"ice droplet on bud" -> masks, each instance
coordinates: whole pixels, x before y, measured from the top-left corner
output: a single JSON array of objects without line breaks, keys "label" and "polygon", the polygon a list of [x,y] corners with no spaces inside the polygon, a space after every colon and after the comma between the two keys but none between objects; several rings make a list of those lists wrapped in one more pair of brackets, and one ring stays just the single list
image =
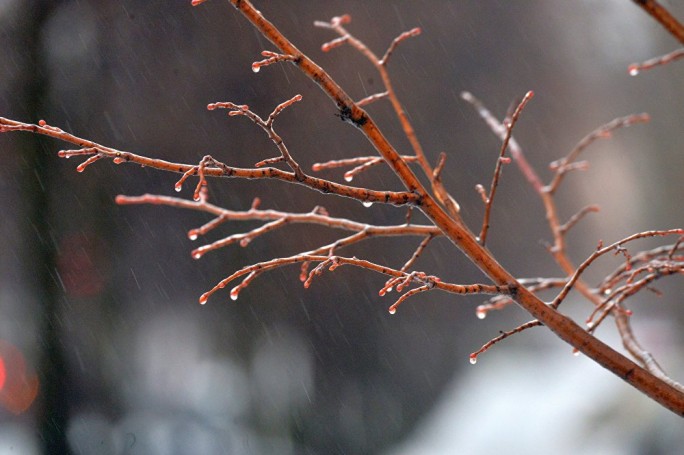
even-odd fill
[{"label": "ice droplet on bud", "polygon": [[574,351],[573,349],[573,356],[578,357],[580,354],[580,350],[579,352],[576,348]]},{"label": "ice droplet on bud", "polygon": [[117,157],[113,159],[113,163],[118,165],[124,163],[125,161],[124,159],[120,157]]},{"label": "ice droplet on bud", "polygon": [[471,354],[469,357],[469,359],[470,363],[474,365],[475,364],[477,363],[477,355]]},{"label": "ice droplet on bud", "polygon": [[389,314],[394,315],[396,313],[396,309],[393,305],[392,307],[390,307],[388,311],[389,311]]},{"label": "ice droplet on bud", "polygon": [[350,175],[345,174],[344,176],[344,180],[347,182],[349,182],[353,181],[353,177],[354,176]]},{"label": "ice droplet on bud", "polygon": [[174,188],[176,192],[180,192],[182,189],[182,184],[180,183],[176,183]]},{"label": "ice droplet on bud", "polygon": [[231,300],[236,301],[238,298],[240,287],[238,286],[231,290],[230,295]]},{"label": "ice droplet on bud", "polygon": [[476,310],[476,317],[481,320],[486,318],[487,315],[487,311],[484,309],[479,308],[477,309]]},{"label": "ice droplet on bud", "polygon": [[367,208],[371,207],[373,204],[374,203],[369,201],[366,201],[362,202],[362,205]]},{"label": "ice droplet on bud", "polygon": [[198,234],[196,232],[192,231],[191,230],[188,234],[188,238],[192,241],[196,240],[198,238]]},{"label": "ice droplet on bud", "polygon": [[628,72],[630,76],[637,76],[639,73],[639,69],[637,65],[630,65],[628,68]]},{"label": "ice droplet on bud", "polygon": [[199,251],[194,251],[192,254],[193,259],[200,259],[202,255],[203,254]]},{"label": "ice droplet on bud", "polygon": [[208,298],[208,294],[207,293],[200,295],[199,302],[202,306],[203,305],[207,302]]},{"label": "ice droplet on bud", "polygon": [[260,66],[255,64],[252,65],[252,70],[254,73],[258,73],[260,70]]}]

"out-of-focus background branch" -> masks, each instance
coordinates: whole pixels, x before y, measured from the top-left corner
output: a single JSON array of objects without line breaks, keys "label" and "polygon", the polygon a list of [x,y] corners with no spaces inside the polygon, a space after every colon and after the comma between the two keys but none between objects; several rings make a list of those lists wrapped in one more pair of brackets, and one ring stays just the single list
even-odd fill
[{"label": "out-of-focus background branch", "polygon": [[[669,453],[682,445],[680,421],[584,358],[573,358],[567,348],[541,328],[514,337],[485,354],[475,368],[468,365],[467,355],[490,337],[527,319],[515,307],[478,321],[473,310],[484,299],[428,294],[406,302],[394,317],[387,314],[388,298],[377,297],[384,278],[348,268],[324,275],[304,291],[295,266],[259,278],[233,303],[226,295],[200,308],[196,298],[225,276],[247,264],[316,247],[336,238],[324,228],[286,229],[257,239],[246,248],[235,246],[192,261],[186,231],[208,221],[206,216],[159,207],[113,205],[115,194],[172,193],[176,176],[101,161],[76,174],[76,163],[55,158],[61,144],[21,134],[0,135],[0,189],[4,246],[0,251],[0,356],[26,360],[20,375],[8,362],[0,420],[0,452],[31,453],[431,453],[489,453],[497,449],[569,453],[588,448],[605,453]],[[299,47],[328,70],[357,100],[383,89],[369,63],[347,45],[323,54],[319,46],[334,37],[311,24],[344,13],[353,14],[348,29],[380,55],[398,33],[420,25],[423,35],[400,44],[388,65],[395,87],[433,164],[443,150],[449,155],[442,181],[460,202],[464,219],[472,226],[479,226],[483,205],[473,186],[489,182],[500,144],[459,93],[468,89],[502,118],[511,102],[532,88],[536,95],[517,124],[515,135],[530,160],[547,179],[546,164],[565,155],[583,135],[613,118],[637,112],[650,112],[652,123],[620,131],[586,151],[591,170],[568,177],[557,195],[564,219],[591,202],[603,209],[587,217],[570,233],[568,249],[577,263],[590,254],[599,239],[611,241],[641,230],[682,225],[684,66],[679,62],[629,77],[627,65],[672,51],[678,44],[638,8],[626,1],[432,2],[391,3],[378,1],[266,2],[259,6]],[[249,68],[269,46],[226,3],[214,1],[192,9],[186,1],[0,1],[0,115],[32,122],[41,119],[103,144],[164,159],[194,163],[207,153],[232,165],[250,166],[275,152],[267,138],[249,122],[206,111],[207,102],[243,102],[262,116],[298,92],[305,99],[279,116],[277,128],[297,162],[308,168],[313,162],[367,155],[371,148],[356,131],[340,121],[328,100],[289,64],[270,66],[255,74]],[[487,245],[518,276],[559,275],[542,242],[550,240],[541,203],[515,168],[505,167]],[[380,224],[404,222],[404,210],[332,198],[285,183],[210,181],[210,200],[229,208],[246,209],[258,195],[264,208],[308,210],[323,204],[332,214]],[[676,380],[683,378],[681,284],[676,278],[657,284],[664,297],[643,294],[629,301],[636,333]],[[415,267],[455,282],[479,282],[483,277],[439,238],[428,248]],[[383,238],[349,252],[400,267],[418,244]],[[368,108],[403,154],[410,150],[388,103],[379,101]],[[357,177],[354,182],[380,189],[401,189],[395,177],[379,167]],[[28,407],[36,379],[38,397],[23,414],[7,404],[8,385],[16,382]],[[589,283],[596,282],[615,265],[606,259],[589,272]],[[592,309],[577,299],[563,308],[583,320]],[[619,345],[613,326],[605,323],[598,335]],[[214,237],[244,228],[226,225]],[[672,5],[673,15],[684,17],[682,6]]]}]

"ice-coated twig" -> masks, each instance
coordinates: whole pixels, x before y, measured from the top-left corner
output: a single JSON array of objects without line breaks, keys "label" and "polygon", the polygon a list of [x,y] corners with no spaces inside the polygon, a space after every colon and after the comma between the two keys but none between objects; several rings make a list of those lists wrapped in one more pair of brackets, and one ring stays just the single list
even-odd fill
[{"label": "ice-coated twig", "polygon": [[648,70],[671,63],[684,57],[684,48],[681,48],[662,56],[647,60],[643,62],[631,64],[628,67],[628,73],[632,76],[636,76],[642,72]]},{"label": "ice-coated twig", "polygon": [[552,306],[556,309],[562,302],[578,280],[583,272],[598,258],[609,252],[618,252],[623,249],[623,245],[632,241],[639,239],[659,236],[680,235],[684,235],[684,229],[672,229],[670,230],[658,230],[646,231],[634,234],[605,247],[599,246],[596,251],[589,256],[584,262],[578,266],[576,270],[562,290],[554,300]]},{"label": "ice-coated twig", "polygon": [[499,336],[492,339],[486,343],[479,349],[469,355],[469,359],[471,364],[477,364],[478,356],[488,350],[494,345],[499,342],[513,335],[521,332],[530,328],[539,326],[543,325],[540,321],[536,320],[532,320],[521,325],[511,330],[507,331],[501,331]]},{"label": "ice-coated twig", "polygon": [[262,67],[268,66],[275,63],[286,61],[294,61],[296,60],[294,56],[285,54],[280,54],[265,50],[260,54],[267,58],[260,61],[253,62],[251,67],[253,72],[258,73]]},{"label": "ice-coated twig", "polygon": [[490,214],[502,170],[502,166],[508,160],[505,156],[511,137],[513,128],[518,119],[520,114],[534,94],[532,91],[528,91],[520,101],[509,119],[504,120],[504,124],[506,130],[490,186],[490,190],[486,198],[485,211],[481,229],[478,238],[481,245],[485,246],[488,231],[490,226]]}]

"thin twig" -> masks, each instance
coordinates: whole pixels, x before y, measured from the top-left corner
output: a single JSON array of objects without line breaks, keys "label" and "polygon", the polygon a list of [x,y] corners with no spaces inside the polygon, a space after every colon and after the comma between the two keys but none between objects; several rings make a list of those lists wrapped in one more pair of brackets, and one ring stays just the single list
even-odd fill
[{"label": "thin twig", "polygon": [[684,57],[684,48],[681,48],[662,56],[647,60],[641,63],[635,63],[628,66],[628,73],[632,76],[637,76],[640,72],[668,64]]},{"label": "thin twig", "polygon": [[521,325],[509,331],[505,331],[500,332],[500,335],[492,339],[486,343],[479,349],[469,355],[470,363],[474,365],[477,361],[479,355],[489,350],[492,346],[501,341],[517,333],[519,333],[527,329],[543,325],[540,321],[536,320],[532,320]]},{"label": "thin twig", "polygon": [[511,138],[513,128],[526,104],[534,95],[533,91],[528,91],[517,106],[509,120],[504,122],[506,131],[494,172],[489,192],[485,206],[485,210],[481,230],[478,238],[481,245],[485,247],[488,230],[490,226],[490,214],[504,162],[506,161],[505,154]]}]

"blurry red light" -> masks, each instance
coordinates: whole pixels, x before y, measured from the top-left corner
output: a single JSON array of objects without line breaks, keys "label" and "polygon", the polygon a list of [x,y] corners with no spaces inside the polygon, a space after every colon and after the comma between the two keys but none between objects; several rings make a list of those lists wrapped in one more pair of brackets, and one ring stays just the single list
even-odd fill
[{"label": "blurry red light", "polygon": [[3,340],[0,340],[0,406],[15,414],[19,414],[27,410],[36,398],[38,390],[38,379],[36,374],[27,365],[24,357],[20,350],[11,344]]},{"label": "blurry red light", "polygon": [[4,361],[2,357],[0,355],[0,392],[2,391],[5,381],[6,377]]}]

